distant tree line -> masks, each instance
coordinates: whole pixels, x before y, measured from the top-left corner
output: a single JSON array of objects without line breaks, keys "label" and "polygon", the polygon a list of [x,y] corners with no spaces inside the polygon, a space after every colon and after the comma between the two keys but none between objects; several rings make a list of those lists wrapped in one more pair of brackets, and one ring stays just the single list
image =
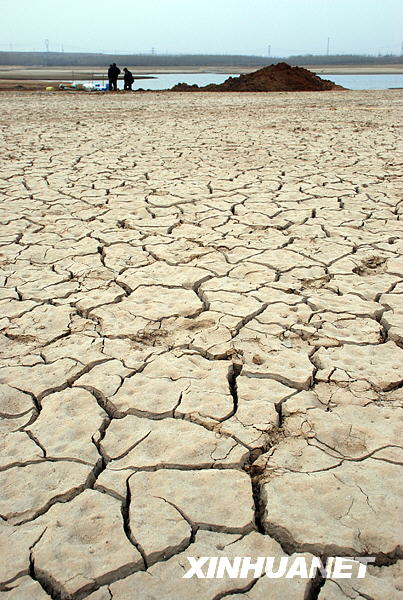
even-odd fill
[{"label": "distant tree line", "polygon": [[371,55],[355,55],[351,54],[327,55],[311,55],[301,55],[289,56],[285,60],[288,64],[301,66],[306,65],[330,65],[334,64],[341,65],[368,64],[400,64],[403,60],[403,56],[398,56],[390,54],[386,55],[379,55],[375,56]]},{"label": "distant tree line", "polygon": [[358,64],[394,64],[402,62],[403,57],[394,55],[349,55],[345,54],[335,55],[306,55],[283,57],[271,57],[236,55],[194,55],[190,54],[178,55],[134,54],[115,55],[109,54],[58,52],[10,52],[0,51],[0,65],[33,66],[37,67],[48,66],[52,67],[73,66],[84,66],[105,67],[112,62],[134,66],[149,67],[212,66],[244,66],[249,67],[266,65],[283,61],[294,66],[333,64],[353,65]]}]

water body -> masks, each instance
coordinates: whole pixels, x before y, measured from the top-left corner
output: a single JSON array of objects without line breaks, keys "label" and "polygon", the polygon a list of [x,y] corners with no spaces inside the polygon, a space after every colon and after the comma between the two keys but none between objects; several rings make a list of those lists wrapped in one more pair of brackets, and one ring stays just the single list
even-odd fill
[{"label": "water body", "polygon": [[213,83],[216,84],[220,84],[230,77],[238,77],[238,74],[222,73],[198,73],[194,74],[188,73],[171,74],[161,73],[150,73],[149,75],[157,79],[143,80],[136,80],[134,86],[136,89],[140,88],[156,90],[168,89],[179,83],[186,83],[190,85],[196,84],[200,87]]},{"label": "water body", "polygon": [[328,79],[337,84],[352,90],[377,90],[393,88],[403,88],[403,74],[357,74],[335,75],[330,75],[320,74],[319,76],[324,79]]},{"label": "water body", "polygon": [[[237,74],[198,73],[194,74],[186,73],[182,73],[168,74],[150,73],[146,75],[154,78],[152,79],[136,79],[133,87],[134,89],[155,90],[159,90],[168,89],[179,83],[186,83],[190,85],[196,84],[201,87],[213,83],[218,84],[222,83],[230,76],[237,77]],[[363,74],[333,75],[319,74],[324,79],[328,79],[337,84],[352,90],[379,90],[393,88],[403,88],[403,74]],[[102,83],[101,79],[96,81],[78,82],[86,85],[107,83],[106,78]],[[119,89],[123,89],[123,81],[119,79],[118,84]]]},{"label": "water body", "polygon": [[[173,74],[161,73],[146,73],[144,77],[150,77],[150,79],[136,79],[133,85],[133,89],[155,90],[153,91],[168,89],[179,83],[186,83],[190,85],[196,84],[201,87],[211,83],[220,84],[224,82],[229,76],[237,77],[239,74],[221,73],[199,73],[195,74],[189,73],[177,73]],[[108,80],[105,78],[104,80],[82,81],[77,81],[77,83],[85,85],[108,85]],[[118,79],[118,88],[123,90],[124,85],[123,80]]]}]

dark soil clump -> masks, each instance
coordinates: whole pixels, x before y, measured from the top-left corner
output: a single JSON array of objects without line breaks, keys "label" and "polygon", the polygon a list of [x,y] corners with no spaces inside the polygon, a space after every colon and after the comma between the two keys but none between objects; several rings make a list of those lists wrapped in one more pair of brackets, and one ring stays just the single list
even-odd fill
[{"label": "dark soil clump", "polygon": [[223,84],[211,84],[202,87],[180,83],[171,88],[171,91],[188,92],[197,91],[220,92],[271,92],[294,91],[319,91],[338,90],[345,89],[328,80],[324,80],[308,70],[297,66],[293,67],[283,62],[277,64],[268,66],[249,74],[240,75],[239,77],[229,77]]}]

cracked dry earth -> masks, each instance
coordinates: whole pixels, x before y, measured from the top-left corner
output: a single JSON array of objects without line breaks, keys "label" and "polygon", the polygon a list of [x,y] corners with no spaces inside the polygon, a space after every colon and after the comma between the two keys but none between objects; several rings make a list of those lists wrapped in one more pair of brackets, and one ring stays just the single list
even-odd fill
[{"label": "cracked dry earth", "polygon": [[[0,597],[5,600],[151,600],[218,600],[222,598],[253,600],[393,600],[402,598],[398,515],[401,450],[399,432],[403,361],[402,200],[398,161],[398,125],[402,91],[277,94],[193,94],[77,95],[33,93],[1,93],[1,330]],[[365,579],[277,579],[261,578],[183,579],[189,556],[285,556],[301,554],[308,556],[376,556]]]}]

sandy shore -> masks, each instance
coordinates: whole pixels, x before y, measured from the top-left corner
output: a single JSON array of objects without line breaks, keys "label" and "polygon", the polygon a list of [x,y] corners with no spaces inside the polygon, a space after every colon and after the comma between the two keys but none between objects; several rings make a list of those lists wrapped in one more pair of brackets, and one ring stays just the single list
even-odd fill
[{"label": "sandy shore", "polygon": [[0,94],[2,138],[1,159],[1,348],[0,591],[6,600],[47,598],[210,600],[224,597],[249,600],[304,600],[316,589],[312,579],[258,578],[249,570],[245,578],[183,579],[191,557],[282,557],[305,551],[306,557],[365,556],[377,559],[364,578],[358,578],[357,562],[351,563],[352,579],[322,580],[316,599],[399,598],[397,550],[401,537],[397,514],[401,493],[399,407],[402,399],[403,329],[400,159],[398,121],[403,101],[401,91],[336,93],[74,95],[20,92]]}]

